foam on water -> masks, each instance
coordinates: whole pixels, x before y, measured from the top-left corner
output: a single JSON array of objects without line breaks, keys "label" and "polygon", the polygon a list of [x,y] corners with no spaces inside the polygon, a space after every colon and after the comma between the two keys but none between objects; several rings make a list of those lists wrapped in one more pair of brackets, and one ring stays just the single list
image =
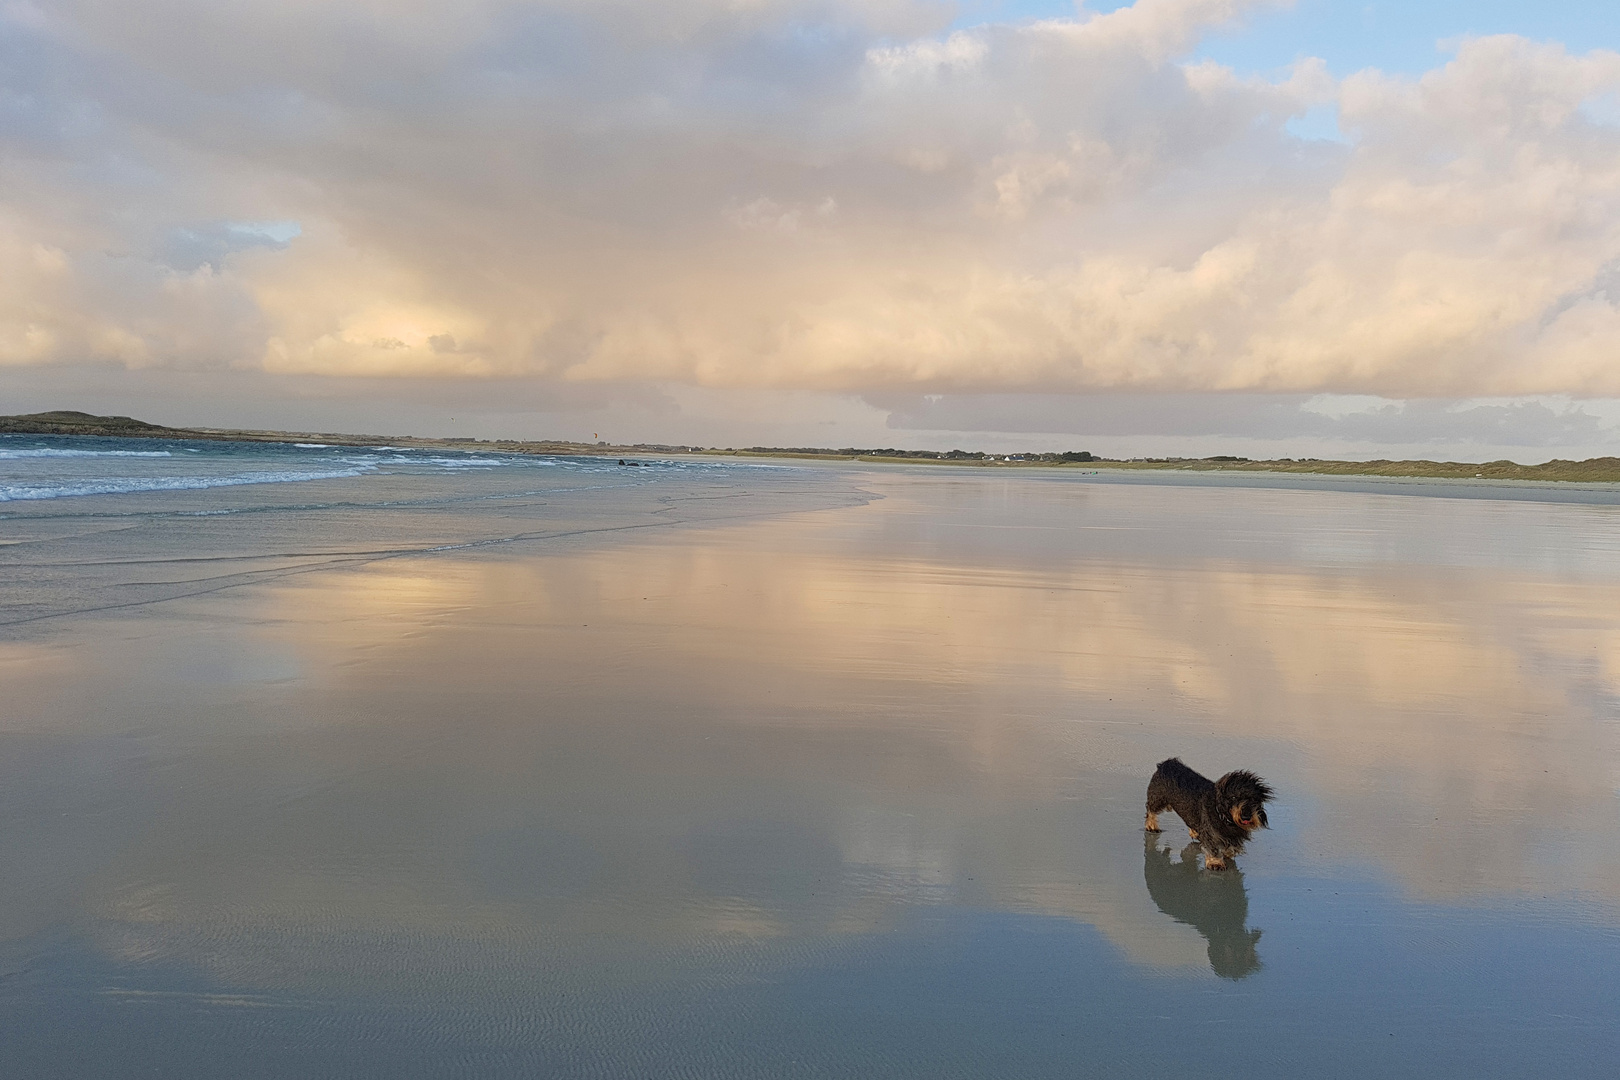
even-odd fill
[{"label": "foam on water", "polygon": [[486,458],[457,458],[429,457],[427,458],[398,458],[399,461],[426,463],[451,468],[484,467],[491,467],[509,465],[511,461]]},{"label": "foam on water", "polygon": [[198,490],[249,485],[267,485],[350,478],[403,469],[459,472],[517,465],[542,468],[558,468],[558,459],[482,452],[475,455],[437,450],[425,451],[402,447],[354,448],[318,443],[281,444],[210,441],[197,444],[179,440],[152,441],[64,436],[0,436],[0,502],[31,501],[96,496]]},{"label": "foam on water", "polygon": [[292,472],[275,472],[230,476],[111,477],[76,484],[62,482],[38,485],[18,484],[0,485],[0,502],[62,498],[78,496],[203,489],[266,483],[283,483],[359,476],[370,470],[366,466],[340,470]]},{"label": "foam on water", "polygon": [[168,451],[88,450],[51,447],[31,447],[19,449],[0,449],[0,460],[9,460],[39,458],[89,458],[104,457],[127,458],[167,458],[173,455]]}]

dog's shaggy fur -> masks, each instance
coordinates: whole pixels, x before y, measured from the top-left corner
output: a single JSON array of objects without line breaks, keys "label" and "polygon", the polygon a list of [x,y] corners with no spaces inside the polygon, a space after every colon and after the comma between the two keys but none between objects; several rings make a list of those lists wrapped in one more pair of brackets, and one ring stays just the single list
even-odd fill
[{"label": "dog's shaggy fur", "polygon": [[1145,828],[1152,833],[1160,831],[1156,815],[1169,809],[1181,818],[1205,852],[1205,869],[1213,870],[1225,869],[1229,858],[1239,853],[1254,829],[1268,827],[1264,804],[1274,797],[1274,792],[1261,778],[1247,770],[1234,770],[1212,782],[1174,757],[1159,764],[1147,788]]}]

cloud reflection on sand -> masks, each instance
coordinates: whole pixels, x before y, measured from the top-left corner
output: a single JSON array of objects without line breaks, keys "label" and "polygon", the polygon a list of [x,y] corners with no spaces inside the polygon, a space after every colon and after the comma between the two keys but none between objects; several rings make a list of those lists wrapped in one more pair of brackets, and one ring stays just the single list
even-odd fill
[{"label": "cloud reflection on sand", "polygon": [[[455,964],[456,943],[526,957],[591,934],[698,953],[718,942],[819,943],[882,930],[939,904],[1059,916],[1093,924],[1138,964],[1227,975],[1249,971],[1244,919],[1191,917],[1161,896],[1174,874],[1148,857],[1147,894],[1137,868],[1141,789],[1153,761],[1177,752],[1207,770],[1258,767],[1285,793],[1274,822],[1239,865],[1326,874],[1342,863],[1423,897],[1488,904],[1521,895],[1579,894],[1620,912],[1615,831],[1597,828],[1577,846],[1569,831],[1615,817],[1615,732],[1604,711],[1620,692],[1620,584],[1453,566],[1334,566],[1278,559],[1180,558],[1068,550],[1060,532],[1035,557],[944,538],[924,552],[873,542],[869,526],[916,510],[896,497],[853,511],[751,523],[542,558],[404,559],[175,604],[122,631],[19,667],[7,729],[46,738],[108,716],[138,725],[146,778],[118,789],[130,835],[114,864],[74,885],[116,956],[184,958],[231,980],[295,984],[330,965],[350,978],[404,979],[350,962],[388,932],[424,963]],[[212,680],[180,679],[205,639],[215,657]],[[281,656],[297,679],[267,683],[252,657]]]}]

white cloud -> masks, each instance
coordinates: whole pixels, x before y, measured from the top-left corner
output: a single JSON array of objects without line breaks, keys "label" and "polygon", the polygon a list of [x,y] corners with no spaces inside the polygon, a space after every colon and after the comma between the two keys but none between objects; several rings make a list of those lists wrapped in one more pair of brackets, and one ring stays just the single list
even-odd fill
[{"label": "white cloud", "polygon": [[[1499,37],[1461,41],[1455,59],[1416,80],[1363,72],[1337,82],[1311,60],[1273,83],[1182,60],[1203,34],[1268,4],[1235,0],[1146,0],[1108,15],[952,32],[943,5],[796,0],[679,0],[653,8],[616,2],[353,3],[60,0],[0,12],[0,366],[246,367],[284,375],[655,383],[847,393],[1250,392],[1419,395],[1619,394],[1620,129],[1603,118],[1620,88],[1620,56]],[[1293,136],[1289,121],[1335,108],[1350,145]],[[252,223],[299,222],[299,236],[241,233]]]}]

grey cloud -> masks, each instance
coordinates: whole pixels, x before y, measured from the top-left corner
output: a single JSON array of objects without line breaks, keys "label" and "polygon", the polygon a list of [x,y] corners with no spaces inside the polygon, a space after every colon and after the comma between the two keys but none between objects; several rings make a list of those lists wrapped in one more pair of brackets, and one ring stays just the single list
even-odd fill
[{"label": "grey cloud", "polygon": [[127,369],[121,364],[103,363],[60,369],[33,367],[6,372],[0,382],[0,413],[42,411],[67,402],[80,403],[89,411],[112,415],[122,409],[145,420],[176,426],[206,426],[385,433],[464,433],[445,423],[448,416],[500,415],[504,420],[477,432],[484,437],[562,438],[567,431],[563,418],[629,414],[659,418],[679,417],[682,407],[665,388],[647,385],[567,384],[529,378],[472,381],[383,378],[333,378],[310,380],[247,370]]},{"label": "grey cloud", "polygon": [[889,410],[888,426],[898,429],[976,432],[1033,432],[1109,436],[1208,436],[1273,434],[1278,437],[1321,434],[1328,417],[1302,410],[1310,395],[1103,394],[1089,395],[1032,394],[982,395],[899,395],[867,394],[863,399],[876,408]]},{"label": "grey cloud", "polygon": [[1386,406],[1367,412],[1354,412],[1335,419],[1331,435],[1348,440],[1376,443],[1466,443],[1501,446],[1584,446],[1616,441],[1617,431],[1600,418],[1575,406],[1561,411],[1535,401],[1500,404],[1464,404],[1442,401],[1415,400]]},{"label": "grey cloud", "polygon": [[173,228],[169,231],[158,256],[165,265],[183,272],[190,272],[204,265],[219,269],[227,256],[236,252],[260,248],[277,251],[286,249],[298,228],[291,223],[214,222]]},{"label": "grey cloud", "polygon": [[1620,309],[1620,259],[1614,259],[1605,265],[1588,281],[1560,297],[1548,307],[1541,317],[1539,325],[1542,330],[1555,323],[1562,316],[1583,303],[1594,302],[1604,304],[1613,309]]},{"label": "grey cloud", "polygon": [[1557,410],[1538,400],[1496,404],[1449,400],[1409,400],[1336,415],[1308,407],[1314,398],[1309,395],[1196,394],[998,395],[867,395],[864,399],[876,408],[889,410],[888,427],[904,430],[1047,433],[1100,436],[1221,437],[1332,440],[1369,444],[1471,444],[1491,446],[1590,446],[1620,439],[1620,432],[1577,404]]}]

